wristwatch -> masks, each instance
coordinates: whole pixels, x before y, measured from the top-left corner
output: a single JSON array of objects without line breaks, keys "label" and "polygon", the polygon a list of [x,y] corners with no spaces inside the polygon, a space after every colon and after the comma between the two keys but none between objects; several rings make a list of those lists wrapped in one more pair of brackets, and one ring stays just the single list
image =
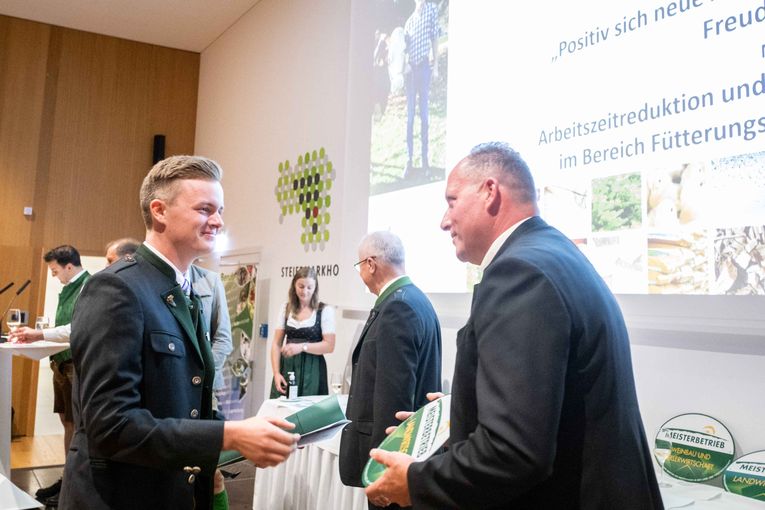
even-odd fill
[{"label": "wristwatch", "polygon": [[303,352],[307,352],[307,344],[305,341],[302,345],[302,350]]}]

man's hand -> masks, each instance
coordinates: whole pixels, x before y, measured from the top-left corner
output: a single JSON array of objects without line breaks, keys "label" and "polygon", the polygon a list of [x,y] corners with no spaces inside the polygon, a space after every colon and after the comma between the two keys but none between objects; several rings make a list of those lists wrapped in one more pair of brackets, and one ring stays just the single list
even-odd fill
[{"label": "man's hand", "polygon": [[284,461],[295,449],[300,436],[284,431],[294,429],[294,424],[278,418],[269,417],[265,418],[252,417],[245,420],[229,421],[225,422],[224,427],[223,449],[230,449],[239,451],[243,456],[252,462],[259,468],[274,466]]},{"label": "man's hand", "polygon": [[[402,422],[414,414],[414,412],[404,411],[398,411],[395,415],[396,419]],[[443,397],[445,394],[441,392],[432,392],[426,394],[426,398],[430,401],[433,401]],[[392,433],[397,427],[395,426],[391,426],[386,428],[385,433],[388,435]]]},{"label": "man's hand", "polygon": [[19,327],[14,329],[9,332],[9,342],[22,343],[44,340],[43,331],[30,328],[25,326],[26,327]]},{"label": "man's hand", "polygon": [[225,482],[224,477],[220,469],[216,469],[214,475],[213,494],[219,494],[225,490]]},{"label": "man's hand", "polygon": [[377,449],[372,449],[369,454],[373,459],[387,467],[381,478],[369,486],[365,490],[368,499],[375,505],[384,507],[394,503],[404,506],[410,506],[411,504],[407,480],[407,473],[409,466],[414,460],[411,456],[397,452],[389,452]]}]

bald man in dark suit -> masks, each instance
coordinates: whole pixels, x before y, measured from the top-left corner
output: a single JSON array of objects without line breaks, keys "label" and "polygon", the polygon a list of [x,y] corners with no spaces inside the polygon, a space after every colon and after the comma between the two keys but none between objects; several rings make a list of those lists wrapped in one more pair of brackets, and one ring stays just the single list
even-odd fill
[{"label": "bald man in dark suit", "polygon": [[475,288],[468,323],[459,331],[451,407],[451,433],[447,452],[415,464],[405,454],[373,451],[372,457],[389,467],[384,476],[366,490],[371,501],[411,504],[417,509],[651,510],[663,508],[639,411],[632,370],[629,340],[619,305],[599,275],[573,243],[539,217],[534,183],[529,169],[518,153],[502,142],[479,145],[450,172],[446,188],[447,210],[440,226],[452,236],[458,259],[482,266],[483,279]]}]

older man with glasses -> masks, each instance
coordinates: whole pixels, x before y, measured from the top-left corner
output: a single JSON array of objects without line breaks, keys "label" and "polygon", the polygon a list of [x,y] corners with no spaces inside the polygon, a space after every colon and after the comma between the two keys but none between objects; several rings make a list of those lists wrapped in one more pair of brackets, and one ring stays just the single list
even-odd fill
[{"label": "older man with glasses", "polygon": [[[427,402],[426,393],[441,391],[441,335],[439,321],[429,300],[411,281],[405,273],[404,249],[400,239],[390,232],[374,232],[364,237],[359,248],[359,261],[354,265],[368,289],[378,297],[352,354],[352,379],[346,415],[352,421],[343,431],[339,460],[341,478],[344,484],[361,487],[361,472],[369,457],[369,450],[377,446],[384,439],[386,427],[399,424],[394,415],[399,410],[416,410]],[[385,507],[386,501],[374,501]],[[370,501],[369,508],[379,508]],[[387,508],[400,508],[395,505]]]}]

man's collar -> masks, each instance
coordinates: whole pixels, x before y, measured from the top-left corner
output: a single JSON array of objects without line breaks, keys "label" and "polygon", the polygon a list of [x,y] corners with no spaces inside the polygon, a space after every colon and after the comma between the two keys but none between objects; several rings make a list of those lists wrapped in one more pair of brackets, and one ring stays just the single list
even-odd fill
[{"label": "man's collar", "polygon": [[156,248],[151,245],[148,241],[144,241],[143,245],[169,266],[174,271],[176,280],[177,283],[182,285],[187,276],[182,272],[166,257]]},{"label": "man's collar", "polygon": [[402,275],[393,279],[386,283],[386,284],[376,299],[374,307],[377,308],[380,304],[386,300],[388,296],[396,291],[403,286],[408,285],[412,283],[410,278],[406,275]]},{"label": "man's collar", "polygon": [[80,271],[69,280],[66,285],[68,285],[74,282],[83,276],[86,272],[83,268],[80,268]]},{"label": "man's collar", "polygon": [[395,282],[401,279],[406,277],[405,273],[388,281],[387,283],[382,286],[379,292],[378,296],[382,296],[387,289]]},{"label": "man's collar", "polygon": [[497,237],[491,245],[485,255],[480,265],[480,269],[484,271],[488,265],[492,262],[499,250],[512,233],[523,223],[533,216],[530,216],[521,220],[510,227]]}]

